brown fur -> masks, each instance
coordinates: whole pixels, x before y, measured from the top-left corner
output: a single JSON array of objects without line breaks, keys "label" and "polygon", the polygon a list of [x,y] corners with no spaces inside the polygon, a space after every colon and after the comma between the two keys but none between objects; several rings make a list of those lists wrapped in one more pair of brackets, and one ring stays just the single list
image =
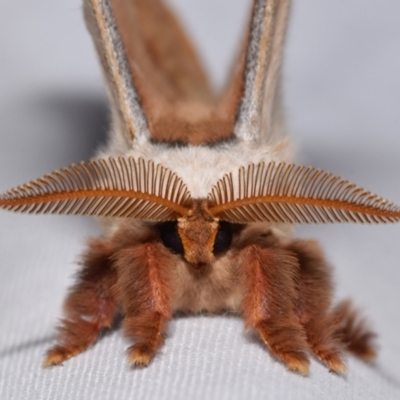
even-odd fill
[{"label": "brown fur", "polygon": [[297,286],[299,265],[295,257],[289,252],[277,247],[267,248],[262,249],[254,245],[250,245],[241,251],[240,257],[246,284],[246,292],[242,304],[242,314],[247,327],[256,329],[273,354],[284,361],[290,369],[307,374],[309,362],[306,354],[308,348],[305,333],[295,314],[295,303],[298,297]]},{"label": "brown fur", "polygon": [[84,267],[77,277],[77,283],[71,290],[64,305],[65,315],[59,327],[58,344],[48,351],[45,361],[44,366],[56,365],[81,352],[94,343],[102,329],[111,327],[117,308],[116,300],[113,293],[116,282],[116,271],[112,268],[111,258],[114,248],[111,244],[97,240],[92,240],[89,244],[89,249],[83,257],[83,263]]},{"label": "brown fur", "polygon": [[[338,211],[345,194],[366,198],[368,204],[377,199],[337,178],[312,169],[300,170],[291,176],[293,165],[277,164],[277,173],[262,176],[264,164],[259,163],[239,169],[238,200],[233,186],[219,180],[210,196],[226,200],[221,204],[203,199],[190,199],[188,192],[181,193],[184,205],[155,194],[152,189],[162,184],[156,179],[146,180],[146,173],[137,173],[145,189],[132,189],[135,198],[163,206],[182,216],[176,223],[157,225],[132,219],[116,220],[111,237],[90,241],[82,262],[82,268],[65,302],[65,315],[58,329],[57,344],[48,351],[44,366],[57,365],[91,346],[104,328],[110,328],[119,309],[123,315],[123,332],[133,342],[128,351],[129,362],[136,367],[147,366],[163,342],[163,330],[174,312],[218,312],[226,310],[242,315],[247,328],[257,332],[272,354],[294,371],[307,375],[309,368],[309,353],[314,354],[333,371],[342,372],[347,370],[341,355],[347,351],[367,361],[375,357],[374,335],[347,301],[332,308],[332,286],[330,269],[317,243],[303,240],[285,241],[289,232],[276,224],[272,226],[265,222],[233,227],[227,223],[222,225],[217,217],[230,219],[225,212],[236,210],[249,216],[248,221],[275,219],[274,214],[296,214],[282,206],[282,197],[292,201],[294,195],[315,209],[303,211],[314,219],[329,202],[336,206],[337,215],[349,213],[349,220],[363,219],[356,214],[371,216],[371,220],[397,218],[399,212],[383,201],[382,214],[365,213],[365,204],[357,203]],[[235,65],[225,92],[220,96],[215,95],[210,88],[197,56],[175,18],[160,0],[111,0],[136,92],[125,77],[125,58],[116,50],[113,33],[107,29],[108,4],[85,0],[87,18],[117,106],[114,111],[123,117],[115,127],[130,132],[129,138],[145,126],[140,109],[142,105],[153,140],[197,144],[214,143],[231,137],[234,129],[240,138],[258,143],[283,126],[277,88],[289,0],[254,2],[254,24]],[[3,207],[39,212],[76,212],[111,215],[117,200],[112,195],[123,198],[126,191],[106,189],[100,191],[111,201],[105,205],[92,202],[97,211],[88,210],[80,199],[96,197],[88,185],[98,187],[110,180],[116,188],[130,180],[126,168],[107,168],[108,162],[115,164],[115,158],[90,163],[90,168],[97,171],[100,167],[106,172],[92,175],[84,164],[58,172],[6,193],[0,200]],[[277,194],[287,184],[295,189],[291,197],[279,194],[249,195],[263,179],[271,187],[277,184]],[[184,186],[162,168],[166,188],[173,181],[184,191]],[[282,140],[270,153],[273,160],[278,150],[284,152],[288,142]],[[263,212],[261,202],[276,205],[275,212]],[[137,218],[154,218],[148,209]],[[118,210],[126,212],[128,204],[125,199]],[[157,168],[152,165],[146,171],[152,176]],[[253,207],[255,219],[246,208],[246,203]],[[333,190],[335,199],[325,198]],[[16,193],[22,194],[17,200],[11,196]],[[138,92],[141,104],[135,101]],[[283,153],[276,160],[287,158]]]},{"label": "brown fur", "polygon": [[315,241],[295,240],[284,247],[295,254],[299,262],[300,269],[298,290],[299,294],[296,304],[296,312],[305,329],[310,347],[316,356],[328,365],[334,371],[345,371],[346,367],[342,360],[341,356],[344,349],[343,343],[338,339],[336,334],[338,321],[331,311],[332,285],[330,269],[325,260],[319,245]]},{"label": "brown fur", "polygon": [[354,308],[349,300],[347,300],[338,304],[333,311],[333,317],[338,322],[338,327],[335,333],[337,337],[337,340],[340,340],[348,351],[352,353],[356,356],[366,361],[371,361],[377,356],[377,347],[375,342],[376,334],[371,331],[366,320],[360,317],[360,313]]},{"label": "brown fur", "polygon": [[[166,324],[174,312],[181,311],[196,313],[203,311],[216,312],[227,310],[241,314],[247,327],[256,330],[273,355],[282,360],[291,370],[307,374],[309,366],[308,351],[312,352],[332,370],[342,372],[346,370],[341,355],[347,350],[367,361],[375,357],[375,348],[372,340],[374,336],[346,301],[335,308],[331,307],[332,288],[330,270],[318,245],[313,241],[295,240],[285,244],[272,233],[267,225],[251,225],[237,230],[230,250],[199,270],[183,257],[173,254],[161,244],[153,225],[126,220],[109,240],[92,240],[83,259],[83,268],[67,299],[65,309],[66,315],[59,330],[58,344],[49,351],[44,365],[56,365],[84,350],[94,342],[101,330],[110,327],[118,306],[124,315],[123,333],[135,343],[128,350],[129,362],[138,367],[147,366],[163,341],[163,333]],[[202,214],[204,224],[212,224],[199,201],[199,209],[193,212],[198,224]]]},{"label": "brown fur", "polygon": [[171,262],[172,258],[168,251],[160,243],[148,243],[121,250],[114,255],[115,265],[118,276],[116,295],[124,315],[123,329],[126,336],[137,341],[129,350],[129,359],[130,363],[141,366],[147,365],[151,358],[163,341],[162,335],[165,324],[171,317],[170,299],[171,295],[168,280],[168,270],[173,267]]},{"label": "brown fur", "polygon": [[218,223],[214,217],[208,212],[207,204],[207,200],[198,200],[193,202],[192,208],[186,217],[180,218],[178,224],[178,231],[182,241],[184,249],[184,257],[193,267],[199,269],[211,264],[215,259],[212,252],[218,228]]},{"label": "brown fur", "polygon": [[229,138],[232,134],[235,121],[235,113],[243,92],[243,75],[245,63],[244,50],[240,55],[233,69],[231,81],[222,97],[215,95],[211,89],[198,57],[175,17],[160,0],[112,0],[113,9],[130,66],[148,121],[149,129],[155,141],[182,142],[196,145],[204,143],[214,143]]}]

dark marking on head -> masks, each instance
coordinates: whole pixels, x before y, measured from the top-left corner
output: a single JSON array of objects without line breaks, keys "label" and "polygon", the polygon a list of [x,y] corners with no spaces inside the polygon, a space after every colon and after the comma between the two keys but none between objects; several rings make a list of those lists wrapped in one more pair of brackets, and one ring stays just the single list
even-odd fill
[{"label": "dark marking on head", "polygon": [[233,233],[233,229],[232,224],[225,221],[219,221],[219,225],[213,248],[213,253],[214,255],[218,255],[226,251],[230,248],[232,241]]},{"label": "dark marking on head", "polygon": [[177,221],[167,221],[156,225],[159,235],[160,239],[164,246],[176,254],[182,255],[184,254],[184,250],[182,242],[177,230]]}]

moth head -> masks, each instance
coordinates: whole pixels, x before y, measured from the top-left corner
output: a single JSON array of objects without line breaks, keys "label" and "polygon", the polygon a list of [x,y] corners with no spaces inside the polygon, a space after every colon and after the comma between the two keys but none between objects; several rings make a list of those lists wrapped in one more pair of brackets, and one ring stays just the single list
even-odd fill
[{"label": "moth head", "polygon": [[[172,170],[151,160],[138,157],[144,152],[139,151],[137,156],[105,157],[65,168],[13,189],[0,196],[0,209],[32,213],[75,214],[108,217],[129,218],[156,224],[160,240],[174,252],[179,254],[192,266],[199,268],[212,264],[215,258],[230,249],[235,224],[263,223],[267,224],[352,222],[371,223],[400,221],[400,208],[376,195],[327,172],[292,164],[270,162],[245,165],[238,169],[233,165],[211,189],[207,199],[193,199],[182,179]],[[140,0],[84,0],[86,16],[106,77],[116,119],[113,134],[122,126],[120,142],[126,145],[126,155],[145,143],[162,142],[212,145],[229,139],[240,145],[244,142],[271,145],[275,143],[275,133],[280,142],[282,127],[278,87],[280,63],[285,33],[285,26],[290,0],[254,0],[249,34],[224,92],[217,96],[208,86],[207,80],[199,62],[176,22],[160,1]]]},{"label": "moth head", "polygon": [[193,199],[182,180],[170,170],[151,161],[129,157],[98,159],[65,168],[10,190],[0,197],[0,207],[9,210],[34,213],[73,214],[129,218],[157,223],[159,228],[160,238],[164,245],[185,258],[187,262],[197,268],[211,264],[218,255],[228,250],[232,241],[232,227],[241,224],[260,222],[271,224],[278,223],[303,223],[358,222],[364,223],[393,222],[400,220],[400,208],[392,203],[341,178],[320,170],[285,163],[253,164],[239,169],[236,174],[227,174],[214,185],[207,199]]},{"label": "moth head", "polygon": [[198,270],[212,264],[217,256],[225,252],[230,248],[232,240],[232,227],[230,223],[218,219],[210,213],[206,200],[193,200],[192,206],[186,215],[174,221],[169,221],[159,224],[157,228],[159,232],[160,238],[164,245],[173,252],[180,255],[194,268]]}]

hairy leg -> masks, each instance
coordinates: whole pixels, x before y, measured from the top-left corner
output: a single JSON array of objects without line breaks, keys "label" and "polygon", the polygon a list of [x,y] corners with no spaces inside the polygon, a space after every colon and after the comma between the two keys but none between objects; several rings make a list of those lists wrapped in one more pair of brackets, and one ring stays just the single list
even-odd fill
[{"label": "hairy leg", "polygon": [[102,329],[111,327],[117,308],[113,291],[116,281],[116,274],[111,265],[111,259],[113,252],[113,246],[100,240],[92,240],[87,251],[83,257],[83,268],[78,275],[77,282],[71,290],[64,305],[65,315],[58,329],[59,334],[56,345],[48,351],[43,366],[57,365],[81,352],[94,343]]},{"label": "hairy leg", "polygon": [[341,357],[344,349],[343,345],[335,333],[337,329],[337,320],[330,311],[332,294],[332,285],[330,269],[317,242],[309,240],[294,240],[284,247],[295,254],[299,262],[300,267],[299,296],[296,307],[298,316],[305,329],[310,347],[316,356],[322,361],[332,370],[338,372],[346,372],[346,367]]},{"label": "hairy leg", "polygon": [[342,342],[346,349],[346,350],[365,361],[371,361],[376,358],[377,352],[375,341],[376,335],[368,326],[367,321],[363,318],[358,310],[354,308],[349,300],[341,301],[333,310],[332,313],[339,326],[335,333],[338,338]]},{"label": "hairy leg", "polygon": [[350,306],[348,302],[341,303],[336,309],[331,309],[332,287],[330,269],[317,242],[309,240],[295,240],[284,247],[295,254],[299,262],[300,268],[299,295],[297,306],[297,313],[305,329],[310,347],[316,356],[322,361],[327,364],[330,369],[336,372],[346,372],[346,366],[342,358],[343,353],[348,350],[365,359],[374,354],[372,342],[373,334],[368,331],[362,321],[358,322],[357,313]]},{"label": "hairy leg", "polygon": [[307,375],[309,367],[309,361],[307,356],[308,346],[305,333],[302,326],[299,322],[295,312],[295,302],[297,298],[297,282],[299,270],[297,259],[288,251],[278,247],[262,248],[255,245],[249,245],[240,251],[239,255],[244,275],[246,290],[242,305],[242,313],[247,327],[255,329],[274,355],[283,361],[290,369]]},{"label": "hairy leg", "polygon": [[168,269],[173,267],[171,255],[160,243],[150,242],[121,250],[116,254],[115,263],[118,272],[117,295],[125,316],[123,324],[124,334],[136,342],[128,350],[128,358],[130,363],[135,366],[142,367],[147,366],[158,349],[163,342],[163,331],[167,322],[171,318],[170,293],[168,282]]}]

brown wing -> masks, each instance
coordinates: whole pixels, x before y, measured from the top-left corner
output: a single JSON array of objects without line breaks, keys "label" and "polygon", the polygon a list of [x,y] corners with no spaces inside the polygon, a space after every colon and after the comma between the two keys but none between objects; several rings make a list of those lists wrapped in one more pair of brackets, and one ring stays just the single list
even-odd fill
[{"label": "brown wing", "polygon": [[274,130],[280,129],[280,106],[277,85],[288,10],[290,0],[254,0],[251,23],[242,51],[232,69],[232,74],[224,94],[218,97],[213,93],[198,59],[190,43],[176,19],[161,0],[84,0],[87,21],[103,65],[114,106],[114,123],[129,142],[135,137],[142,136],[160,141],[176,141],[194,144],[213,143],[229,138],[235,133],[238,137],[247,140],[271,136]]},{"label": "brown wing", "polygon": [[150,138],[146,118],[141,105],[137,88],[134,83],[124,49],[121,43],[121,39],[111,7],[109,0],[84,0],[84,8],[85,16],[88,28],[91,34],[104,72],[112,106],[114,131],[121,135],[123,140],[128,144],[135,138],[143,137]]},{"label": "brown wing", "polygon": [[99,159],[71,166],[44,176],[34,181],[10,190],[0,197],[0,207],[12,211],[34,213],[71,214],[122,217],[153,221],[164,221],[177,218],[186,214],[191,202],[190,195],[182,181],[178,176],[160,165],[155,165],[152,161],[136,160],[131,157],[112,158]]},{"label": "brown wing", "polygon": [[131,70],[137,81],[144,98],[151,96],[157,97],[158,92],[168,100],[175,101],[179,98],[184,98],[188,100],[199,99],[206,101],[212,96],[206,77],[195,52],[175,17],[161,0],[111,0],[112,7]]},{"label": "brown wing", "polygon": [[311,167],[297,166],[293,164],[277,163],[272,162],[268,164],[261,163],[256,165],[252,164],[245,168],[241,168],[236,174],[225,175],[214,187],[208,199],[210,206],[210,213],[226,221],[242,223],[257,222],[308,223],[355,222],[365,223],[394,222],[400,220],[400,208],[376,195],[330,173],[315,169]]},{"label": "brown wing", "polygon": [[280,98],[280,71],[288,17],[290,5],[290,0],[254,0],[250,25],[244,47],[235,64],[229,84],[221,103],[225,111],[237,117],[234,128],[234,133],[238,138],[248,141],[257,140],[263,142],[271,141],[282,134],[284,130]]},{"label": "brown wing", "polygon": [[226,121],[222,119],[216,109],[216,97],[210,88],[208,81],[198,58],[193,48],[176,18],[161,0],[111,0],[113,12],[126,54],[131,74],[141,100],[141,104],[146,115],[149,128],[152,138],[158,141],[181,142],[196,144],[212,141],[217,141],[222,137],[230,136],[233,129],[233,115],[228,127]]}]

